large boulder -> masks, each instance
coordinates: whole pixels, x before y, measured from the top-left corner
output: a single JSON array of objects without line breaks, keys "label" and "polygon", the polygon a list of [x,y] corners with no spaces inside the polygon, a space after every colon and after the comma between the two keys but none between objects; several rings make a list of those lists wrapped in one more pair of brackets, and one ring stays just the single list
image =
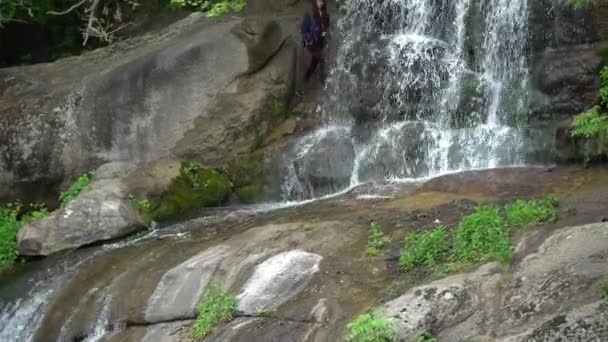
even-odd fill
[{"label": "large boulder", "polygon": [[275,22],[261,19],[208,19],[201,15],[195,14],[161,31],[128,40],[78,57],[61,60],[56,63],[12,68],[0,70],[0,127],[3,133],[0,137],[0,199],[27,197],[27,189],[33,184],[55,189],[80,173],[107,162],[121,161],[140,162],[175,156],[195,159],[208,165],[221,163],[240,152],[251,150],[271,128],[282,121],[294,89],[296,57],[295,45]]},{"label": "large boulder", "polygon": [[98,168],[92,181],[76,198],[64,207],[39,220],[31,222],[20,228],[17,239],[19,254],[30,256],[46,256],[63,250],[76,248],[98,242],[119,238],[145,228],[148,223],[142,215],[137,201],[160,196],[169,191],[180,175],[181,161],[165,159],[141,164],[125,163],[109,163]]},{"label": "large boulder", "polygon": [[[405,294],[385,304],[382,309],[395,325],[399,336],[406,340],[424,330],[431,331],[438,341],[479,340],[492,336],[492,340],[505,341],[592,341],[607,335],[608,321],[597,317],[605,306],[596,287],[606,274],[605,256],[608,252],[608,225],[603,223],[562,229],[554,233],[541,244],[537,252],[527,256],[515,266],[511,274],[501,274],[499,265],[489,263],[470,273],[459,274],[408,290]],[[586,328],[574,331],[578,327]]]},{"label": "large boulder", "polygon": [[119,182],[112,180],[101,180],[92,183],[73,201],[64,208],[51,214],[47,217],[27,224],[21,228],[18,234],[18,254],[30,256],[48,255],[62,250],[75,248],[95,242],[119,238],[134,232],[143,227],[139,214],[135,206],[131,204],[127,198],[128,194],[126,187]]},{"label": "large boulder", "polygon": [[337,126],[332,126],[313,133],[301,139],[295,146],[295,156],[293,163],[296,175],[303,188],[302,191],[308,195],[315,195],[325,194],[347,186],[349,185],[352,172],[355,161],[355,151],[353,142],[349,128]]}]

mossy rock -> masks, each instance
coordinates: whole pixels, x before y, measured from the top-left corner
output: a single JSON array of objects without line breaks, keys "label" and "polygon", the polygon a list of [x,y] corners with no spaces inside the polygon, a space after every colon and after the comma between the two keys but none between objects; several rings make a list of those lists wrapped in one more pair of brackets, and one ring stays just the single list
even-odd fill
[{"label": "mossy rock", "polygon": [[264,155],[262,151],[257,151],[248,155],[238,157],[230,161],[226,164],[225,171],[228,176],[234,185],[236,195],[243,203],[253,203],[265,197],[266,193],[265,178],[265,170]]},{"label": "mossy rock", "polygon": [[202,207],[209,207],[222,205],[228,198],[233,188],[233,184],[226,176],[215,170],[201,167],[199,164],[191,162],[183,162],[180,171],[180,175],[166,192],[162,194],[158,200],[151,200],[152,204],[149,209],[142,209],[142,215],[146,221],[168,219],[185,210]]}]

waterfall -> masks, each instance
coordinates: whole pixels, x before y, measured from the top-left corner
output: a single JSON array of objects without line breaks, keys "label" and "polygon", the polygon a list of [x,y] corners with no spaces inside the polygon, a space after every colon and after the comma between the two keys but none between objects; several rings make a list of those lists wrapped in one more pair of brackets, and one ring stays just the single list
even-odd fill
[{"label": "waterfall", "polygon": [[[529,163],[530,142],[525,134],[528,110],[528,0],[497,0],[493,1],[461,0],[347,0],[340,6],[341,16],[338,26],[342,35],[336,62],[326,86],[327,96],[321,104],[321,113],[325,123],[323,127],[295,144],[286,161],[289,166],[283,189],[286,199],[303,199],[320,196],[364,182],[428,177],[454,171],[489,168]],[[339,146],[339,152],[334,151],[332,146]],[[341,147],[352,143],[351,149]]]}]

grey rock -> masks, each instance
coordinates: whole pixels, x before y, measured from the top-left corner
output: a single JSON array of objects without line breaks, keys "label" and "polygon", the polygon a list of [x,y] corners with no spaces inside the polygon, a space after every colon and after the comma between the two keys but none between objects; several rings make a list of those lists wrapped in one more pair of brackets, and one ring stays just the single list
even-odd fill
[{"label": "grey rock", "polygon": [[134,206],[128,201],[126,187],[118,181],[112,180],[100,180],[90,184],[78,197],[64,208],[51,214],[47,217],[24,225],[18,233],[18,248],[19,254],[29,256],[45,256],[62,250],[76,248],[99,241],[104,241],[122,237],[143,228],[138,212]]},{"label": "grey rock", "polygon": [[159,32],[130,39],[107,48],[53,63],[1,70],[0,119],[0,198],[28,198],[27,186],[38,185],[55,188],[66,185],[73,178],[104,163],[127,161],[136,163],[177,156],[198,160],[209,165],[222,162],[241,152],[251,150],[272,127],[282,121],[294,87],[295,77],[295,46],[275,22],[267,20],[233,18],[212,20],[200,15],[193,15]]},{"label": "grey rock", "polygon": [[355,160],[355,152],[350,132],[346,129],[338,128],[334,129],[330,128],[318,132],[306,137],[296,145],[299,149],[294,164],[297,175],[301,182],[316,190],[317,193],[324,191],[318,189],[328,188],[340,188],[349,184]]},{"label": "grey rock", "polygon": [[295,250],[273,256],[256,267],[252,275],[242,289],[237,298],[237,312],[249,315],[254,315],[261,311],[274,309],[299,292],[305,287],[312,277],[319,269],[319,264],[323,258],[319,255]]},{"label": "grey rock", "polygon": [[196,314],[196,308],[205,287],[211,280],[220,263],[227,255],[228,246],[219,245],[202,252],[167,272],[162,278],[148,302],[145,318],[147,323],[153,323],[174,320],[180,318],[185,319],[194,317]]},{"label": "grey rock", "polygon": [[562,229],[553,234],[539,247],[537,252],[527,256],[518,264],[512,274],[506,280],[495,263],[484,265],[474,272],[456,275],[422,286],[411,289],[401,296],[385,304],[382,309],[395,324],[400,337],[405,339],[413,337],[421,330],[431,330],[440,342],[467,339],[479,339],[485,336],[494,336],[500,341],[564,341],[576,340],[593,341],[608,334],[606,321],[598,311],[605,307],[605,302],[601,302],[596,289],[597,284],[607,272],[604,256],[608,255],[608,224],[602,223]]},{"label": "grey rock", "polygon": [[596,55],[593,45],[578,45],[569,47],[549,50],[545,51],[537,64],[533,68],[533,82],[538,92],[533,93],[531,106],[532,112],[532,121],[538,121],[557,120],[577,114],[588,108],[597,98],[599,86],[599,71],[602,65],[602,58]]}]

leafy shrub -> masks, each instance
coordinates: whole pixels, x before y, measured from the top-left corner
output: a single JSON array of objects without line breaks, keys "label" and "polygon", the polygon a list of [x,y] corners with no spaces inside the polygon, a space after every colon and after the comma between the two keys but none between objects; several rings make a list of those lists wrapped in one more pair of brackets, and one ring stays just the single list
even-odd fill
[{"label": "leafy shrub", "polygon": [[[591,138],[604,132],[608,132],[608,115],[602,112],[601,106],[595,106],[587,111],[574,117],[571,126],[571,135],[574,137],[578,137]],[[604,89],[608,92],[608,87]]]},{"label": "leafy shrub", "polygon": [[17,233],[22,224],[48,216],[48,210],[43,205],[30,205],[29,210],[25,210],[22,204],[18,202],[14,203],[8,204],[6,208],[0,208],[0,268],[12,265],[17,259],[17,241],[16,239]]},{"label": "leafy shrub", "polygon": [[469,215],[462,218],[455,232],[455,256],[459,261],[470,262],[481,261],[491,259],[496,259],[504,263],[510,262],[511,254],[511,243],[505,223],[500,215],[498,208],[494,205],[484,205],[476,208],[475,213]]},{"label": "leafy shrub", "polygon": [[192,328],[191,334],[194,339],[201,339],[210,334],[214,328],[221,324],[226,323],[232,320],[236,306],[236,296],[218,287],[208,284],[198,307],[198,313],[196,321]]},{"label": "leafy shrub", "polygon": [[171,0],[171,5],[177,8],[187,8],[196,11],[206,12],[208,16],[217,16],[225,14],[232,12],[238,12],[244,9],[246,4],[245,0],[214,0],[216,1],[208,0]]},{"label": "leafy shrub", "polygon": [[[601,84],[599,92],[599,99],[600,105],[596,105],[585,112],[575,116],[571,124],[571,135],[574,137],[578,137],[591,138],[603,133],[608,133],[608,114],[605,110],[608,105],[608,66],[604,66],[600,72],[600,80]],[[586,0],[568,0],[571,2],[583,2]]]},{"label": "leafy shrub", "polygon": [[425,266],[429,268],[433,268],[439,259],[443,258],[448,253],[448,243],[446,237],[446,230],[444,226],[439,226],[432,230],[419,232],[412,232],[405,236],[404,242],[399,261],[401,267],[405,270],[418,266]]},{"label": "leafy shrub", "polygon": [[437,340],[429,331],[425,330],[418,334],[416,338],[416,342],[437,342]]},{"label": "leafy shrub", "polygon": [[79,195],[81,191],[87,187],[90,183],[95,174],[93,170],[82,175],[73,183],[70,186],[65,192],[61,192],[59,199],[61,208],[65,207]]},{"label": "leafy shrub", "polygon": [[601,296],[605,299],[608,299],[608,278],[605,278],[600,284],[600,292]]},{"label": "leafy shrub", "polygon": [[346,339],[349,342],[391,342],[397,340],[393,325],[380,311],[374,311],[374,312],[362,314],[349,323],[348,322],[347,329],[348,331]]},{"label": "leafy shrub", "polygon": [[557,205],[555,198],[551,196],[549,196],[542,201],[536,200],[518,200],[505,206],[505,213],[506,219],[510,227],[515,228],[522,228],[546,222],[556,221],[557,217],[556,207]]},{"label": "leafy shrub", "polygon": [[380,230],[379,225],[375,223],[371,223],[369,231],[367,247],[367,252],[368,256],[377,256],[381,248],[385,245],[391,241],[391,238],[385,234]]}]

